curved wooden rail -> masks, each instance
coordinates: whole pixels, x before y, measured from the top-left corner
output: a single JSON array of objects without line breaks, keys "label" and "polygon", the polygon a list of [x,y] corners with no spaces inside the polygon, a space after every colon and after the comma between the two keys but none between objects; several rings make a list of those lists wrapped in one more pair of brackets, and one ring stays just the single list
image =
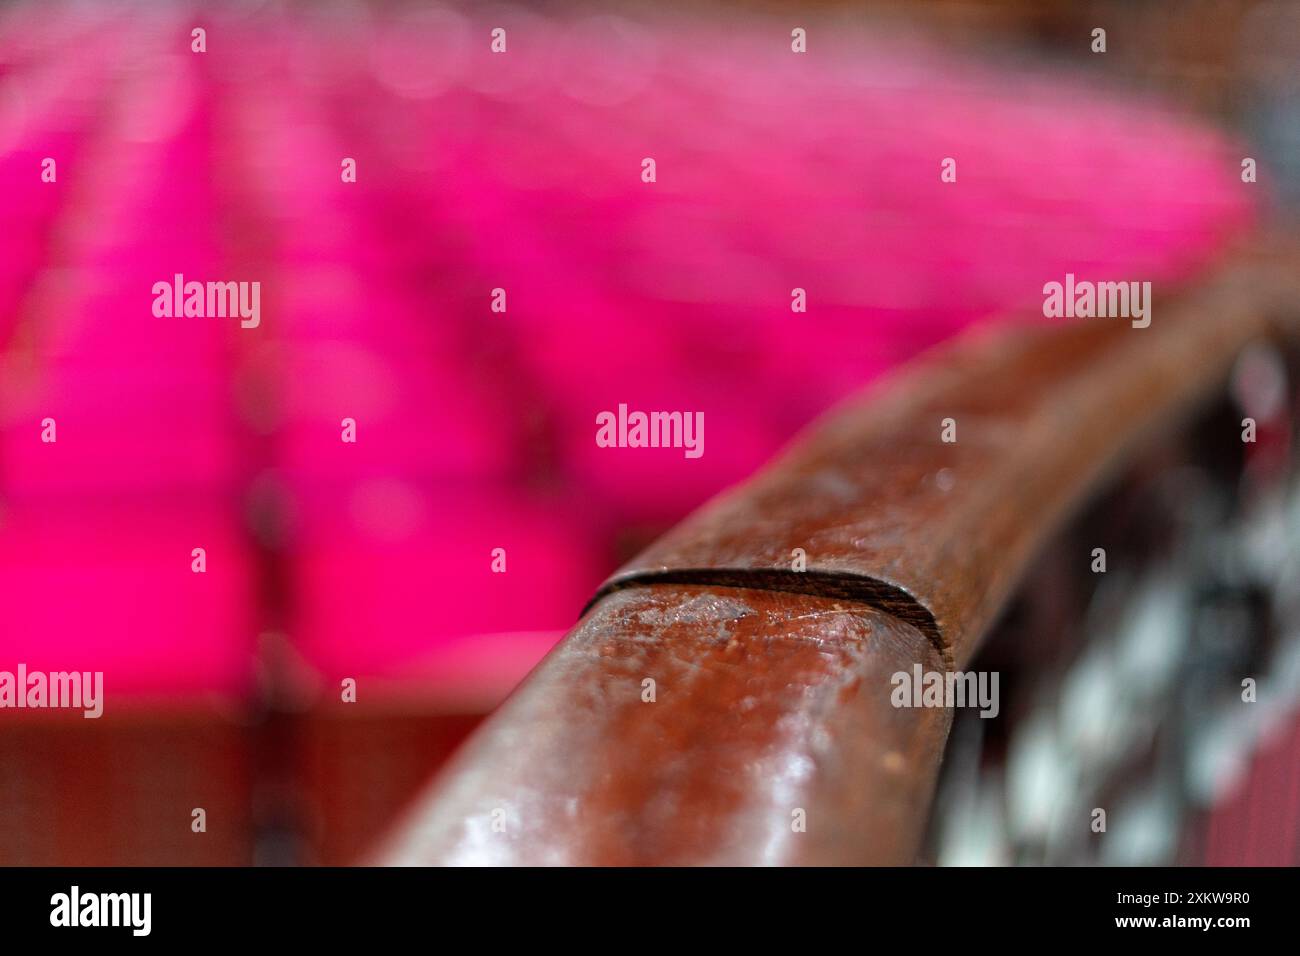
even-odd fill
[{"label": "curved wooden rail", "polygon": [[[1176,425],[1221,386],[1239,349],[1261,336],[1291,331],[1297,293],[1285,267],[1253,260],[1173,302],[1157,300],[1152,326],[1137,330],[1122,320],[1079,320],[1051,327],[1002,327],[967,336],[914,363],[818,423],[760,475],[711,502],[609,580],[579,623],[457,755],[378,857],[388,863],[628,864],[890,864],[911,862],[920,840],[951,717],[945,709],[895,709],[890,703],[893,672],[960,668],[1050,537],[1149,436]],[[955,422],[956,442],[941,441],[944,418]],[[806,553],[806,571],[793,570],[794,549]]]}]

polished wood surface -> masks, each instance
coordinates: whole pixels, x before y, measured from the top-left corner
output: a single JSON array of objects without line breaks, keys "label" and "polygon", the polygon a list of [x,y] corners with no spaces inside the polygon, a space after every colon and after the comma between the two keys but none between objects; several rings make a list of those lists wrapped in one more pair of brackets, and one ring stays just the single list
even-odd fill
[{"label": "polished wood surface", "polygon": [[914,628],[879,610],[819,597],[720,587],[681,585],[623,589],[601,601],[457,757],[432,804],[393,845],[392,862],[560,864],[802,863],[904,858],[920,836],[917,809],[928,801],[949,721],[947,711],[897,711],[889,705],[890,674],[918,663],[935,670],[942,664],[931,643]]},{"label": "polished wood surface", "polygon": [[[1178,427],[1200,402],[1221,389],[1240,348],[1261,336],[1295,330],[1296,290],[1288,269],[1252,259],[1174,301],[1157,298],[1151,328],[1111,319],[1004,327],[966,336],[908,367],[820,422],[761,474],[713,501],[609,579],[573,630],[466,746],[374,858],[388,863],[583,864],[896,864],[914,860],[951,716],[942,709],[892,707],[889,676],[896,671],[960,669],[1050,537],[1152,436]],[[940,440],[945,417],[956,422],[956,442]],[[793,568],[794,548],[806,552],[806,571]],[[645,700],[646,679],[655,681],[655,701]]]}]

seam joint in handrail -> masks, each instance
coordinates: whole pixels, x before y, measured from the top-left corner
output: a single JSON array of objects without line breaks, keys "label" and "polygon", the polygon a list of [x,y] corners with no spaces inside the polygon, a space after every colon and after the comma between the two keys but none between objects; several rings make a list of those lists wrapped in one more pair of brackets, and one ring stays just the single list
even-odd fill
[{"label": "seam joint in handrail", "polygon": [[584,614],[605,597],[615,592],[634,587],[664,584],[711,586],[771,591],[836,599],[856,603],[887,613],[920,631],[935,648],[949,671],[955,666],[952,654],[931,611],[904,589],[877,578],[860,575],[810,570],[801,572],[772,569],[699,568],[640,572],[610,581],[600,589],[583,610]]}]

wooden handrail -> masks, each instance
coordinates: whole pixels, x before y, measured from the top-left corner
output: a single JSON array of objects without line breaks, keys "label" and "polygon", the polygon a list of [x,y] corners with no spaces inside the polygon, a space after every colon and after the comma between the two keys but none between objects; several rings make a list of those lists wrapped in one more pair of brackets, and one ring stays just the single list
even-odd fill
[{"label": "wooden handrail", "polygon": [[[1009,326],[965,336],[904,369],[818,423],[761,474],[710,503],[609,579],[578,624],[459,753],[377,856],[386,863],[631,864],[889,864],[911,862],[919,842],[952,714],[944,709],[892,707],[890,675],[898,671],[960,669],[1049,539],[1151,435],[1176,426],[1223,383],[1240,348],[1264,335],[1292,332],[1297,290],[1285,266],[1252,259],[1172,302],[1158,301],[1149,329],[1102,318],[1052,326]],[[945,418],[955,422],[956,442],[940,440]],[[795,548],[806,554],[806,571],[794,569]]]}]

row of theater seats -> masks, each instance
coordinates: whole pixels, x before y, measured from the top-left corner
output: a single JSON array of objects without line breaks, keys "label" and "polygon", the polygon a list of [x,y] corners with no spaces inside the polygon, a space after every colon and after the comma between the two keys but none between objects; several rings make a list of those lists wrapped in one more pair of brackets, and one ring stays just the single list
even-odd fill
[{"label": "row of theater seats", "polygon": [[[649,537],[757,467],[817,413],[897,363],[972,323],[1039,308],[1042,283],[1064,275],[1150,280],[1162,291],[1198,273],[1251,223],[1251,202],[1230,146],[1194,127],[1029,67],[991,69],[915,43],[826,25],[805,55],[791,53],[787,23],[503,11],[508,51],[490,52],[491,22],[469,9],[295,11],[15,4],[0,12],[0,666],[104,671],[107,699],[102,723],[24,714],[30,737],[7,738],[0,827],[29,833],[25,860],[78,860],[49,843],[51,792],[122,793],[57,804],[63,832],[104,834],[100,859],[186,860],[193,853],[188,810],[225,786],[229,862],[245,858],[279,811],[246,810],[265,768],[256,753],[311,738],[300,719],[277,724],[287,697],[332,727],[349,713],[454,715],[449,738],[494,704],[572,622],[600,580]],[[706,453],[597,447],[595,415],[619,407],[705,413]],[[153,283],[186,279],[261,283],[262,323],[246,330],[235,319],[153,316]],[[101,726],[149,758],[147,772],[95,745]],[[428,771],[440,749],[412,746],[403,781]],[[347,827],[348,811],[322,784],[313,800],[342,807],[325,829]],[[304,855],[332,860],[357,850],[357,839]],[[339,699],[343,679],[360,682],[356,706]],[[270,805],[298,815],[302,800],[271,796]],[[399,798],[363,814],[371,831]],[[940,179],[943,159],[956,159],[957,182]],[[807,312],[792,311],[792,290],[806,289]],[[192,571],[193,548],[205,549],[206,571]],[[342,441],[344,419],[356,421],[356,443]]]}]

